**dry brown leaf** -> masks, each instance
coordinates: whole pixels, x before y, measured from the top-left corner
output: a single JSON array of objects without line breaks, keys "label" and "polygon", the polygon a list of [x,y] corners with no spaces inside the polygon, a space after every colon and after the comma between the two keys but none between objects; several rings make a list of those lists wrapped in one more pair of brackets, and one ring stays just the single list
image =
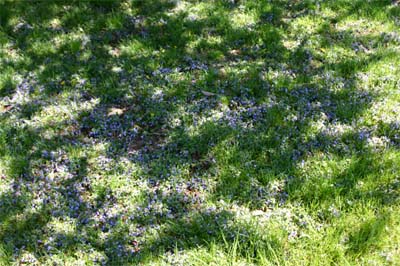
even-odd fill
[{"label": "dry brown leaf", "polygon": [[108,116],[117,115],[122,115],[126,110],[126,108],[120,108],[112,107],[110,108],[109,109],[107,114]]},{"label": "dry brown leaf", "polygon": [[13,107],[12,105],[6,105],[4,106],[0,106],[0,112],[6,112],[10,111]]},{"label": "dry brown leaf", "polygon": [[238,55],[242,52],[241,51],[237,49],[232,49],[234,50],[230,50],[229,53],[232,55]]}]

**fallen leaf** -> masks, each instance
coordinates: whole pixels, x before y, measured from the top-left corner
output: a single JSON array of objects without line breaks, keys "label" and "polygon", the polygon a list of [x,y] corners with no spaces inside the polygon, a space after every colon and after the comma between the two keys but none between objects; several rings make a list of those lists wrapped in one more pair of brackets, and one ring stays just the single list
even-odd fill
[{"label": "fallen leaf", "polygon": [[232,49],[234,50],[230,50],[229,53],[232,55],[238,55],[242,52],[241,51],[237,49]]},{"label": "fallen leaf", "polygon": [[122,115],[126,110],[126,108],[121,108],[111,107],[113,108],[109,108],[107,116],[108,114],[108,116],[117,115]]},{"label": "fallen leaf", "polygon": [[10,111],[13,107],[12,105],[4,105],[6,106],[1,106],[0,111],[2,112],[6,112]]}]

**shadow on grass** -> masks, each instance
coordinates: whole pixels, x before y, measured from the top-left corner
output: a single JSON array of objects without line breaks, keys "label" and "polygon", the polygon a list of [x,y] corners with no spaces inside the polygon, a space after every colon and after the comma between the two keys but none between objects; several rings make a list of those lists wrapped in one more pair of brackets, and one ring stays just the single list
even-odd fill
[{"label": "shadow on grass", "polygon": [[[8,165],[7,178],[12,185],[12,192],[1,193],[0,237],[8,255],[18,257],[22,248],[42,258],[54,252],[74,253],[84,244],[106,254],[105,262],[126,261],[143,261],[176,249],[190,249],[216,242],[221,245],[238,237],[242,244],[241,254],[256,260],[259,252],[272,249],[281,250],[282,244],[271,235],[262,236],[254,229],[236,221],[234,214],[225,210],[207,212],[202,205],[207,200],[224,200],[254,209],[265,208],[272,194],[264,189],[270,182],[283,179],[286,185],[272,198],[279,204],[300,199],[306,205],[317,201],[329,205],[337,195],[354,200],[366,197],[355,185],[367,175],[378,175],[382,170],[357,134],[332,139],[321,133],[310,139],[308,134],[314,122],[321,118],[328,123],[341,123],[348,125],[369,108],[376,95],[368,95],[358,88],[356,73],[393,54],[366,54],[360,59],[349,58],[330,63],[314,54],[303,41],[296,49],[285,48],[283,32],[289,27],[285,19],[306,16],[317,7],[302,1],[290,4],[279,1],[268,4],[249,2],[247,8],[256,10],[257,23],[244,27],[234,27],[229,17],[239,6],[222,1],[208,5],[207,18],[193,18],[185,11],[172,13],[177,7],[172,1],[133,1],[131,14],[124,9],[123,3],[109,2],[38,2],[27,4],[3,2],[1,24],[3,32],[23,55],[25,59],[6,64],[22,76],[35,71],[37,79],[26,79],[34,87],[15,85],[10,81],[1,84],[1,96],[9,99],[13,109],[1,114],[1,151]],[[68,153],[61,151],[89,149],[100,143],[107,143],[107,157],[116,163],[126,157],[145,173],[141,178],[151,187],[144,194],[141,209],[106,213],[114,205],[123,206],[106,182],[100,187],[92,187],[89,175],[90,163],[81,155],[70,159]],[[298,175],[299,162],[318,152],[328,152],[338,156],[353,156],[354,164],[331,181],[338,186],[317,190]],[[23,125],[25,120],[32,121],[45,109],[57,104],[50,99],[69,93],[75,96],[69,100],[87,102],[100,99],[93,109],[79,112],[76,117],[35,127]],[[184,169],[186,181],[218,178],[207,199],[201,199],[197,181],[165,196],[149,193],[173,179],[175,169]],[[347,36],[348,42],[328,38],[345,34],[330,27],[321,28],[322,43],[353,49],[352,44],[358,42],[365,43],[367,37]],[[372,238],[368,234],[375,226],[372,222],[355,233],[351,240],[354,253],[360,253],[362,244],[376,238],[382,230],[374,231]],[[73,232],[59,233],[49,240],[49,221],[68,218],[76,222]],[[372,197],[377,198],[380,206],[390,205],[397,200],[376,188]],[[343,79],[345,85],[339,91],[330,88],[325,75],[331,75]],[[137,243],[135,239],[154,230],[158,233],[143,243]],[[268,70],[288,73],[284,77],[266,78]],[[166,210],[158,212],[153,205],[152,200],[163,202]],[[35,99],[18,102],[17,95],[30,95]],[[63,35],[72,35],[60,45],[52,45]],[[353,14],[351,10],[345,15],[335,18],[336,23]],[[17,125],[7,122],[15,115],[21,123]],[[175,117],[183,118],[179,125],[171,125]],[[348,150],[337,149],[335,141],[343,144]],[[141,47],[138,52],[129,50],[134,45]],[[49,129],[54,131],[51,137],[44,137]],[[12,19],[18,19],[20,23],[12,27]],[[130,225],[136,225],[135,232],[130,234]],[[317,66],[315,60],[320,60],[323,66]],[[197,125],[196,130],[190,131],[192,124]],[[213,117],[213,110],[221,115]],[[265,255],[273,260],[273,253]],[[358,172],[366,167],[365,173]]]}]

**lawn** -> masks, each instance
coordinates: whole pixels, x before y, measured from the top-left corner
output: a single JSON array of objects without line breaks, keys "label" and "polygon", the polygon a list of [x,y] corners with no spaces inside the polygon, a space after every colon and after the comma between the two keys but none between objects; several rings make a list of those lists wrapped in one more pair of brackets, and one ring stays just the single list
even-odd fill
[{"label": "lawn", "polygon": [[400,265],[400,2],[391,0],[262,0],[144,0],[98,1],[50,0],[44,1],[0,0],[0,265],[366,265]]}]

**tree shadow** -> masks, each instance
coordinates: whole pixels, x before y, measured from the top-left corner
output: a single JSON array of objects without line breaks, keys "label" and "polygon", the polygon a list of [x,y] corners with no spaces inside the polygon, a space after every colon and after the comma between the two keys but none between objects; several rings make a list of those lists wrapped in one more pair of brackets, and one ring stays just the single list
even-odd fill
[{"label": "tree shadow", "polygon": [[[207,18],[191,18],[187,12],[171,13],[177,5],[172,1],[132,1],[133,16],[127,14],[121,4],[113,1],[99,2],[53,2],[25,4],[10,2],[3,3],[1,25],[7,36],[17,41],[15,46],[29,59],[8,64],[22,74],[37,71],[37,77],[25,81],[34,85],[33,91],[24,87],[24,80],[15,86],[11,81],[2,83],[1,96],[8,99],[13,109],[1,114],[2,152],[7,150],[8,178],[13,183],[12,188],[0,196],[2,225],[0,237],[9,253],[18,258],[21,248],[42,259],[53,252],[72,253],[85,244],[106,255],[102,263],[144,262],[174,249],[190,249],[217,243],[221,245],[238,237],[242,244],[240,254],[257,260],[258,253],[266,251],[266,257],[272,260],[274,255],[271,250],[282,250],[282,243],[272,235],[260,236],[257,230],[239,221],[229,211],[206,211],[202,205],[206,200],[221,200],[235,202],[252,210],[279,205],[299,199],[307,205],[316,201],[329,206],[337,194],[352,200],[369,198],[355,186],[368,174],[380,175],[381,167],[372,158],[377,155],[365,149],[365,142],[359,140],[357,131],[336,140],[319,131],[312,139],[308,134],[315,122],[321,119],[327,124],[341,123],[349,126],[369,108],[376,95],[368,95],[358,88],[356,74],[393,53],[365,55],[361,61],[349,58],[320,66],[315,65],[314,58],[321,59],[304,42],[294,49],[285,47],[283,29],[289,27],[284,18],[308,16],[316,8],[311,2],[303,1],[294,3],[274,2],[258,10],[256,23],[247,27],[234,27],[229,17],[239,6],[222,1],[209,6]],[[148,184],[136,210],[125,208],[111,188],[106,186],[92,187],[91,165],[83,155],[71,160],[65,149],[75,150],[89,149],[100,143],[107,143],[107,158],[114,162],[127,158],[144,173],[139,179]],[[356,156],[353,164],[331,181],[338,186],[317,190],[298,174],[300,161],[317,152],[326,152],[338,156]],[[50,121],[42,127],[15,126],[7,121],[14,115],[20,121],[31,121],[47,108],[58,104],[51,99],[70,91],[78,95],[69,102],[100,100],[92,109],[80,111],[76,117],[58,123]],[[376,227],[383,228],[384,222],[370,222],[353,234],[350,246],[355,253],[363,252],[362,244],[378,237],[382,230],[378,230],[371,238],[367,233]],[[71,232],[57,232],[49,239],[48,227],[51,219],[68,219],[74,220],[75,226]],[[393,192],[390,196],[376,187],[369,195],[379,201],[379,207],[393,204],[397,199]],[[44,40],[51,43],[63,34],[71,34],[71,39],[47,51],[35,50],[37,43]],[[321,47],[340,45],[340,39],[332,43],[328,38],[344,32],[321,27],[321,33],[328,35]],[[330,75],[340,78],[344,84],[340,91],[329,87],[328,80],[319,81]],[[267,186],[277,180],[285,183],[278,191],[271,191]],[[151,230],[160,231],[143,243],[136,241]],[[144,48],[142,53],[132,55],[128,48],[133,44]],[[22,23],[19,29],[10,27],[11,17],[18,17]],[[171,187],[178,184],[178,189],[164,195],[159,187]],[[269,70],[287,73],[281,77],[267,78]],[[55,136],[43,139],[47,129],[54,129]],[[365,43],[365,39],[350,35],[352,42]],[[27,100],[20,103],[14,96],[27,94]],[[55,172],[34,172],[41,168],[57,169]],[[337,141],[351,150],[345,152],[336,146]],[[59,17],[60,21],[48,28],[46,23]],[[116,212],[108,213],[114,204],[122,208]],[[339,21],[353,14],[353,10],[334,21]],[[353,173],[366,166],[365,175]],[[210,198],[202,198],[203,190],[207,190]],[[163,210],[157,210],[157,203],[165,204]],[[193,44],[196,37],[204,39],[197,44]],[[172,122],[178,117],[181,121],[176,126]],[[83,33],[74,39],[81,26]],[[213,37],[219,41],[214,43],[206,37]],[[343,45],[348,49],[353,49],[349,43]],[[206,181],[216,181],[212,187]],[[218,157],[217,149],[224,151]],[[67,134],[59,134],[66,128]],[[52,175],[55,181],[47,180]]]}]

